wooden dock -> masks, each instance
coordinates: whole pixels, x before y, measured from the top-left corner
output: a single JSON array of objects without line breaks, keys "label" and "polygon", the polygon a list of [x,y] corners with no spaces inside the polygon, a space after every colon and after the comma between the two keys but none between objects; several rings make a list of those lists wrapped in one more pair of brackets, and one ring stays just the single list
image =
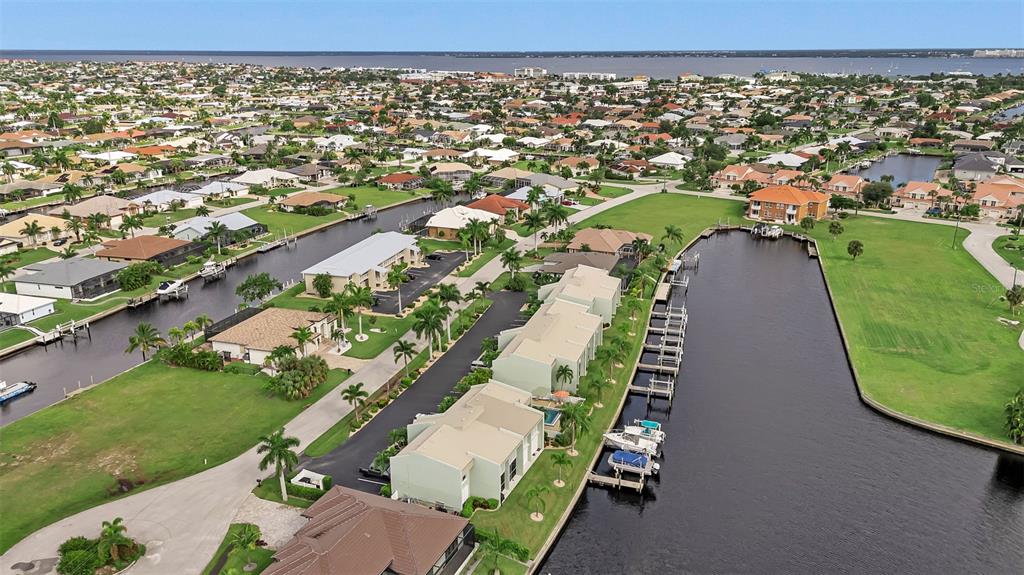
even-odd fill
[{"label": "wooden dock", "polygon": [[588,473],[588,482],[597,485],[611,487],[617,489],[624,487],[635,490],[639,492],[643,490],[644,484],[643,476],[641,476],[639,481],[623,479],[621,475],[613,476],[602,475],[592,471]]},{"label": "wooden dock", "polygon": [[809,258],[818,258],[819,256],[817,247],[814,242],[807,242],[806,246]]},{"label": "wooden dock", "polygon": [[151,301],[159,299],[159,296],[155,292],[151,292],[135,297],[129,298],[126,302],[126,307],[131,308],[136,308],[145,304]]},{"label": "wooden dock", "polygon": [[639,370],[663,374],[670,374],[674,376],[678,373],[678,366],[673,366],[641,363],[637,365]]},{"label": "wooden dock", "polygon": [[674,379],[660,379],[652,377],[647,385],[639,385],[631,384],[629,387],[629,392],[647,397],[648,404],[655,398],[661,398],[668,399],[670,404],[674,398],[674,393],[675,383]]}]

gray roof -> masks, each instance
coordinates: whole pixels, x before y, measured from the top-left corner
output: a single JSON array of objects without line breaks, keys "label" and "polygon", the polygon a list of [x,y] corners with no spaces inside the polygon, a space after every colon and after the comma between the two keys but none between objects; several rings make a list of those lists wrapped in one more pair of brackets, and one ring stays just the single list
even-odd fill
[{"label": "gray roof", "polygon": [[576,182],[556,175],[546,174],[533,174],[525,178],[533,185],[549,185],[561,189],[568,189],[575,188],[579,186]]},{"label": "gray roof", "polygon": [[355,274],[362,274],[374,268],[378,268],[382,262],[410,247],[416,248],[416,236],[390,231],[375,234],[303,271],[304,275],[314,275],[324,273],[338,277],[346,277]]},{"label": "gray roof", "polygon": [[61,262],[33,264],[24,269],[36,272],[14,280],[17,282],[70,287],[102,275],[117,271],[128,266],[128,263],[114,262],[90,258],[73,258]]},{"label": "gray roof", "polygon": [[985,154],[979,153],[970,153],[956,157],[954,164],[954,168],[960,170],[964,170],[986,172],[995,172],[997,168],[996,164],[987,158]]},{"label": "gray roof", "polygon": [[198,232],[205,234],[209,229],[213,222],[219,222],[223,225],[230,231],[236,231],[246,229],[251,226],[258,225],[257,221],[239,212],[234,212],[217,217],[197,216],[184,221],[175,226],[174,231],[175,234],[184,229],[190,228]]}]

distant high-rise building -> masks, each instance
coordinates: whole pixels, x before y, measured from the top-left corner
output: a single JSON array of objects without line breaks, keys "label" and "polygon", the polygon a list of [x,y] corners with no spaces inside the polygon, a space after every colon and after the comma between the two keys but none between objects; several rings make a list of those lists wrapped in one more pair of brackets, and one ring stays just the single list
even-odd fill
[{"label": "distant high-rise building", "polygon": [[547,75],[548,73],[547,69],[536,67],[526,67],[522,68],[516,68],[514,71],[514,76],[518,78],[541,78]]}]

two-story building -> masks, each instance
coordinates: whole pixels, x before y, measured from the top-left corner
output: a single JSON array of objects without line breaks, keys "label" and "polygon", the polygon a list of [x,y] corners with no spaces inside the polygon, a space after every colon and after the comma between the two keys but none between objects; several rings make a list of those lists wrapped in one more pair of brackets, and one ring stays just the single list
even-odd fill
[{"label": "two-story building", "polygon": [[805,217],[809,216],[817,220],[825,218],[827,214],[829,196],[818,191],[800,189],[787,185],[765,187],[750,194],[750,200],[747,210],[747,217],[756,220],[788,224],[797,224]]},{"label": "two-story building", "polygon": [[315,294],[316,290],[313,285],[316,275],[326,274],[332,278],[332,292],[341,292],[350,284],[356,287],[368,287],[373,291],[389,289],[387,282],[387,274],[395,265],[404,264],[412,266],[422,265],[422,255],[417,243],[416,236],[390,231],[372,235],[352,246],[302,271],[307,293]]}]

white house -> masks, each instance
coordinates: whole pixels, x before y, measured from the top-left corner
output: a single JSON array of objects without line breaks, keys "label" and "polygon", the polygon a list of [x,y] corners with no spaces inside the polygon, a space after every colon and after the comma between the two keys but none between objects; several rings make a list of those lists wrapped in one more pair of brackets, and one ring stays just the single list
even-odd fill
[{"label": "white house", "polygon": [[255,185],[259,185],[270,188],[296,184],[301,180],[300,176],[291,173],[270,168],[247,171],[232,179],[231,182],[242,184],[250,186]]},{"label": "white house", "polygon": [[557,282],[541,286],[538,292],[538,298],[543,301],[558,299],[586,306],[589,313],[600,315],[606,325],[610,324],[621,299],[621,280],[608,274],[605,270],[585,265],[580,265],[573,269],[565,272]]},{"label": "white house", "polygon": [[149,193],[132,199],[132,202],[140,206],[149,211],[155,211],[162,212],[170,210],[172,202],[176,202],[179,207],[184,208],[196,208],[203,204],[203,197],[192,193],[187,193],[166,189]]},{"label": "white house", "polygon": [[421,251],[417,244],[417,237],[392,231],[372,235],[352,246],[302,271],[307,293],[316,293],[313,283],[316,275],[325,274],[331,277],[333,286],[332,291],[339,293],[350,283],[358,287],[368,287],[372,290],[390,289],[387,283],[388,272],[395,266],[400,264],[417,265],[422,263]]},{"label": "white house", "polygon": [[[331,314],[274,307],[266,309],[228,329],[209,338],[213,351],[219,353],[226,361],[242,361],[256,365],[263,365],[266,359],[276,347],[285,346],[294,349],[301,355],[315,353],[321,344],[331,337],[331,331],[334,326],[334,319]],[[292,335],[296,330],[303,327],[308,328],[313,335],[301,351]]]},{"label": "white house", "polygon": [[648,161],[652,164],[663,168],[676,169],[682,168],[690,158],[676,152],[672,152],[670,151],[650,159]]},{"label": "white house", "polygon": [[54,313],[54,306],[55,300],[49,298],[6,293],[0,292],[0,327],[24,324]]},{"label": "white house", "polygon": [[440,210],[430,217],[426,223],[426,229],[430,237],[445,239],[455,239],[459,230],[463,229],[471,221],[476,220],[484,222],[492,229],[494,225],[501,218],[496,214],[482,210],[470,208],[460,205],[450,207]]}]

